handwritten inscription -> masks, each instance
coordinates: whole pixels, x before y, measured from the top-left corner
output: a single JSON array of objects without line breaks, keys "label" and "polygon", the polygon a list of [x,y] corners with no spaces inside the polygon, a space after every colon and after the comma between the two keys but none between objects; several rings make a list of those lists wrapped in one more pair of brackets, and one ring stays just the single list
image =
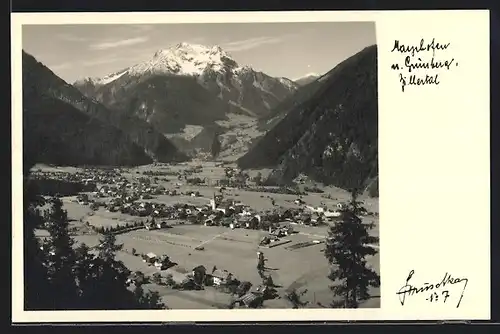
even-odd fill
[{"label": "handwritten inscription", "polygon": [[458,62],[453,58],[449,58],[437,59],[438,52],[442,52],[449,51],[450,43],[443,43],[437,42],[434,37],[430,42],[426,42],[423,38],[418,45],[407,45],[400,42],[399,40],[395,40],[391,53],[400,53],[403,57],[401,63],[395,63],[391,65],[391,69],[399,72],[399,81],[401,85],[402,92],[405,92],[406,86],[441,85],[440,71],[448,71],[458,66]]},{"label": "handwritten inscription", "polygon": [[416,271],[411,270],[407,278],[404,286],[396,293],[399,297],[401,305],[404,307],[407,297],[416,296],[420,295],[425,297],[425,300],[431,303],[435,303],[439,302],[446,303],[452,295],[452,292],[457,292],[454,288],[458,286],[462,287],[456,306],[458,308],[461,302],[468,283],[468,278],[453,278],[451,274],[446,273],[441,280],[435,283],[423,283],[421,287],[409,284],[415,272]]}]

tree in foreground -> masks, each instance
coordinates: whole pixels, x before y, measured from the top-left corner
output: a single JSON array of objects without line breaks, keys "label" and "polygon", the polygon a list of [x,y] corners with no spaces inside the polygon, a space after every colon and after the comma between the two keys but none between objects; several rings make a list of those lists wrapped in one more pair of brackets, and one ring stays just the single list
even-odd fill
[{"label": "tree in foreground", "polygon": [[162,302],[161,297],[157,291],[151,291],[145,292],[141,285],[137,285],[134,290],[134,294],[139,303],[139,309],[164,309],[168,307]]},{"label": "tree in foreground", "polygon": [[33,183],[25,179],[24,184],[25,189],[24,194],[24,212],[23,216],[24,220],[24,273],[24,283],[25,309],[50,309],[49,301],[52,295],[51,287],[47,279],[47,269],[44,265],[45,261],[44,257],[45,253],[40,242],[36,237],[34,231],[43,226],[44,221],[40,213],[39,206],[44,204],[37,195],[37,192]]},{"label": "tree in foreground", "polygon": [[63,203],[58,197],[52,200],[52,205],[51,209],[45,211],[44,217],[49,235],[48,241],[47,239],[42,248],[46,251],[44,258],[47,271],[47,277],[52,287],[56,292],[54,295],[52,308],[70,309],[75,307],[75,302],[77,295],[77,288],[73,271],[76,258],[75,252],[73,248],[74,242],[69,233],[69,226],[67,213],[63,208]]},{"label": "tree in foreground", "polygon": [[[130,272],[121,261],[116,260],[115,255],[123,246],[116,243],[116,237],[112,234],[105,234],[101,241],[98,254],[94,254],[84,243],[75,247],[75,242],[69,234],[69,227],[67,214],[60,199],[53,199],[51,208],[41,215],[38,208],[42,205],[36,201],[36,191],[28,187],[25,193],[24,211],[25,227],[24,231],[25,253],[25,308],[31,310],[48,310],[89,309],[95,310],[118,309],[158,309],[165,308],[157,292],[130,291],[127,282]],[[39,242],[34,232],[41,226],[46,226],[49,233],[48,239],[43,243]]]},{"label": "tree in foreground", "polygon": [[341,209],[341,220],[330,228],[329,235],[326,244],[325,255],[332,268],[329,276],[329,279],[336,283],[330,287],[336,297],[331,306],[334,307],[353,308],[357,308],[360,302],[370,298],[368,291],[369,287],[380,287],[380,277],[376,272],[367,266],[366,257],[375,255],[378,251],[370,245],[378,243],[378,238],[369,235],[369,231],[374,227],[373,223],[367,224],[362,222],[361,213],[366,210],[361,207],[361,203],[357,201],[359,191],[355,190],[351,192],[351,200],[345,207]]},{"label": "tree in foreground", "polygon": [[215,159],[217,158],[220,152],[221,148],[221,143],[218,134],[215,134],[215,135],[212,142],[211,149],[212,158]]},{"label": "tree in foreground", "polygon": [[285,298],[292,304],[292,308],[295,309],[301,308],[307,306],[309,302],[308,301],[304,301],[302,300],[302,296],[306,294],[308,290],[304,290],[300,292],[299,292],[295,289],[291,289],[293,290],[289,291],[285,294]]}]

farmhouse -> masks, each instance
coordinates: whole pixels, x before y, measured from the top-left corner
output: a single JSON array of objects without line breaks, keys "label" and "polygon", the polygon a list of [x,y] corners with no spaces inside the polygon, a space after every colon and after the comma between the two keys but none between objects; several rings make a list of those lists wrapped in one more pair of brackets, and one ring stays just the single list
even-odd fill
[{"label": "farmhouse", "polygon": [[341,216],[341,213],[338,211],[330,211],[328,210],[323,213],[326,219],[327,218],[337,218]]},{"label": "farmhouse", "polygon": [[224,285],[230,283],[234,278],[232,274],[226,270],[224,270],[214,269],[211,274],[213,285],[218,286]]},{"label": "farmhouse", "polygon": [[139,271],[138,271],[131,273],[131,274],[127,280],[127,284],[131,284],[139,285],[145,283],[146,283],[146,279],[145,275],[141,272]]},{"label": "farmhouse", "polygon": [[248,308],[257,308],[260,303],[261,305],[263,300],[262,295],[257,293],[249,292],[244,295],[236,300],[236,303],[239,303],[240,306],[244,305]]},{"label": "farmhouse", "polygon": [[212,226],[216,225],[216,221],[217,219],[216,215],[212,214],[205,220],[204,225],[207,226]]},{"label": "farmhouse", "polygon": [[164,255],[159,258],[156,258],[154,262],[154,266],[159,270],[163,270],[168,268],[172,263],[169,257],[165,255]]},{"label": "farmhouse", "polygon": [[148,253],[143,257],[143,261],[150,264],[154,264],[157,258],[157,255],[151,252],[149,253]]}]

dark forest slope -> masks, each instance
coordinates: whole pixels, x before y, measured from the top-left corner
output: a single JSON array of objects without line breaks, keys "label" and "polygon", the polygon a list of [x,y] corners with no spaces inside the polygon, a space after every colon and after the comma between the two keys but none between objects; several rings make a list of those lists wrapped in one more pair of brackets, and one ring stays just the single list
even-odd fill
[{"label": "dark forest slope", "polygon": [[128,165],[149,164],[151,160],[140,147],[129,141],[125,135],[119,130],[90,117],[74,108],[70,105],[57,99],[45,96],[37,96],[33,91],[29,92],[25,89],[25,97],[23,107],[23,150],[25,161],[30,160],[40,163],[63,165]]},{"label": "dark forest slope", "polygon": [[340,64],[322,78],[320,87],[315,88],[310,97],[301,101],[277,124],[244,156],[239,159],[238,164],[242,169],[253,168],[270,167],[274,168],[267,182],[288,183],[300,173],[308,174],[316,180],[343,188],[364,187],[378,175],[378,117],[377,94],[377,49],[375,45],[364,49]]},{"label": "dark forest slope", "polygon": [[[143,155],[147,155],[150,159],[163,162],[185,160],[186,156],[178,151],[170,141],[161,134],[154,130],[152,126],[140,119],[117,112],[111,111],[96,101],[86,97],[77,89],[60,78],[44,65],[40,63],[32,56],[23,51],[23,76],[24,104],[38,108],[35,114],[39,115],[41,110],[36,106],[38,99],[43,97],[43,106],[52,108],[57,104],[58,108],[68,109],[68,107],[46,98],[51,98],[68,105],[92,119],[93,124],[103,123],[114,128],[109,131],[113,134],[117,129],[126,137],[126,141],[134,143],[142,149]],[[89,147],[96,147],[103,138],[88,136],[87,141],[96,141],[96,143],[89,143]],[[70,127],[74,125],[58,123],[62,130],[65,126]],[[137,163],[145,161],[142,157],[137,156]],[[61,122],[70,120],[66,118],[58,118]],[[81,116],[73,116],[78,118],[80,122]],[[110,152],[110,156],[114,156],[114,152]],[[111,150],[111,145],[106,147]]]}]

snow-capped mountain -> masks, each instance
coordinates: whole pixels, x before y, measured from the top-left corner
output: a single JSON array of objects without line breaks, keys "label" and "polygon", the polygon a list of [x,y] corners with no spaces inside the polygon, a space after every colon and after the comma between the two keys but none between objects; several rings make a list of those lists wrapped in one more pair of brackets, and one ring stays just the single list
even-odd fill
[{"label": "snow-capped mountain", "polygon": [[174,47],[167,49],[162,49],[157,51],[150,60],[133,66],[127,71],[130,75],[163,74],[192,75],[201,75],[205,69],[210,69],[216,71],[230,70],[238,68],[237,63],[224,51],[218,46],[208,47],[197,44],[179,43]]},{"label": "snow-capped mountain", "polygon": [[294,82],[300,86],[303,86],[308,84],[314,81],[320,77],[321,77],[321,74],[315,73],[308,73],[301,77],[294,79]]},{"label": "snow-capped mountain", "polygon": [[[77,81],[73,84],[85,94],[98,100],[109,106],[130,107],[126,100],[133,96],[136,103],[133,107],[135,113],[140,113],[145,109],[159,113],[166,113],[165,109],[175,109],[181,118],[186,111],[179,106],[161,106],[162,101],[153,102],[148,97],[158,84],[162,93],[155,94],[155,99],[168,100],[178,97],[183,99],[182,105],[187,108],[188,100],[192,100],[196,92],[200,95],[206,95],[201,89],[208,91],[213,98],[220,101],[208,101],[209,105],[214,104],[219,105],[222,101],[230,111],[256,116],[264,115],[286,97],[297,90],[298,85],[287,78],[276,78],[254,70],[248,66],[241,66],[227,53],[218,46],[208,47],[197,44],[180,43],[170,48],[159,50],[148,60],[102,78],[87,78]],[[183,86],[188,86],[195,90],[182,92],[179,87],[166,87],[166,82],[171,82],[175,86],[174,81]],[[193,88],[192,84],[197,84],[201,87]],[[136,91],[139,88],[147,88],[147,90]],[[208,106],[203,103],[203,110]]]},{"label": "snow-capped mountain", "polygon": [[256,118],[263,117],[283,100],[295,92],[299,87],[296,83],[286,78],[274,78],[249,66],[241,66],[226,52],[219,46],[209,47],[197,44],[180,43],[172,47],[156,51],[150,59],[101,78],[86,78],[73,83],[82,93],[99,101],[108,107],[136,115],[146,120],[161,132],[167,134],[182,133],[186,125],[205,126],[215,125],[217,121],[226,120],[229,114],[242,114]]}]

